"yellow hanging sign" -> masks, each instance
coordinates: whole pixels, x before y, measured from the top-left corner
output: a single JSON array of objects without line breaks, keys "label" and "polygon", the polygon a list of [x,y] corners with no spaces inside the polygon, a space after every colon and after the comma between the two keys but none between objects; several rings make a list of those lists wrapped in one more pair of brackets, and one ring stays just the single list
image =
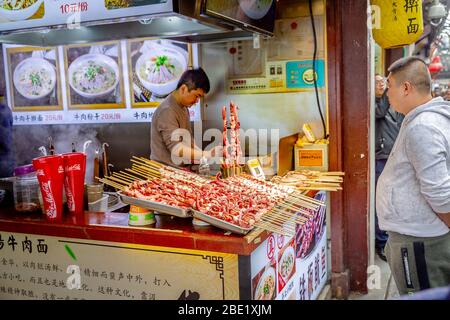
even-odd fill
[{"label": "yellow hanging sign", "polygon": [[385,49],[399,47],[415,43],[423,33],[422,0],[371,0],[372,21],[372,30],[374,39],[378,45]]}]

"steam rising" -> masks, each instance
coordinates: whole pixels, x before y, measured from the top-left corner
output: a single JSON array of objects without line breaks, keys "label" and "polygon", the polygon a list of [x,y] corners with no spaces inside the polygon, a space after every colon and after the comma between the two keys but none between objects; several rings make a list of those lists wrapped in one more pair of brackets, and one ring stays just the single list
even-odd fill
[{"label": "steam rising", "polygon": [[21,165],[30,164],[33,158],[39,157],[42,155],[38,148],[44,145],[49,153],[48,138],[52,136],[56,154],[68,153],[72,151],[72,143],[75,143],[76,151],[82,153],[84,141],[92,140],[92,144],[86,150],[87,161],[85,182],[89,183],[93,182],[93,164],[95,155],[95,151],[101,147],[101,143],[97,138],[98,133],[92,126],[68,125],[49,125],[47,126],[31,126],[33,127],[18,126],[14,127],[14,136],[16,155],[16,161],[17,165]]}]

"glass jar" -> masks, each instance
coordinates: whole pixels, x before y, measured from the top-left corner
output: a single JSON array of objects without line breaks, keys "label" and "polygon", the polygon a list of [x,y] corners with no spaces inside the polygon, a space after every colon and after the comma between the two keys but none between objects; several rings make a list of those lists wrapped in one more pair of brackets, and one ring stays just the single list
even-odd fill
[{"label": "glass jar", "polygon": [[13,186],[14,192],[14,198],[15,210],[19,212],[25,213],[29,213],[38,212],[41,210],[41,195],[39,183],[33,165],[28,165],[24,166],[15,168],[14,174],[15,178]]},{"label": "glass jar", "polygon": [[202,157],[200,160],[200,164],[198,169],[198,173],[200,176],[209,177],[210,175],[210,169],[207,158],[206,157]]}]

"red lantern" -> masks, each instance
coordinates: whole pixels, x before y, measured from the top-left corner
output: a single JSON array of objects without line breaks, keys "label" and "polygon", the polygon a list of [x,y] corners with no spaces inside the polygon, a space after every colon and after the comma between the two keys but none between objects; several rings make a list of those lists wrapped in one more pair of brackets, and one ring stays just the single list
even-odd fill
[{"label": "red lantern", "polygon": [[443,70],[443,65],[441,62],[440,56],[436,56],[432,59],[432,63],[429,65],[429,69],[430,73],[438,73]]}]

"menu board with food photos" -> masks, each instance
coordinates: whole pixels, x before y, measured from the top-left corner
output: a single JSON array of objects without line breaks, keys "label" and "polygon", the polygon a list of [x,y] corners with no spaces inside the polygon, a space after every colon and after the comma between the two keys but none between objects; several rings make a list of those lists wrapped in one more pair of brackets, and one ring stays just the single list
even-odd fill
[{"label": "menu board with food photos", "polygon": [[157,104],[162,100],[177,87],[178,81],[183,72],[187,70],[189,65],[188,56],[188,44],[166,40],[154,39],[139,39],[128,41],[127,52],[129,57],[128,62],[129,77],[131,104],[133,108],[139,108],[158,105]]},{"label": "menu board with food photos", "polygon": [[[175,89],[182,74],[188,67],[188,44],[155,39],[138,39],[43,48],[3,44],[3,59],[5,67],[6,95],[8,106],[13,110],[14,125],[49,124],[151,122],[157,106]],[[192,121],[200,121],[200,102],[189,109]],[[194,44],[191,48],[194,68],[198,65],[198,48]]]},{"label": "menu board with food photos", "polygon": [[68,93],[68,109],[112,109],[125,107],[123,76],[120,42],[107,42],[105,43],[97,43],[93,45],[73,45],[65,47],[65,61],[66,89]]},{"label": "menu board with food photos", "polygon": [[53,26],[60,26],[64,25],[69,26],[76,23],[87,23],[99,20],[99,16],[102,20],[135,17],[146,15],[168,13],[173,11],[173,0],[80,0],[76,1],[68,0],[2,0],[0,3],[0,33],[4,31],[13,32],[33,28],[47,28]]},{"label": "menu board with food photos", "polygon": [[31,111],[35,109],[48,110],[62,110],[63,106],[62,102],[61,85],[60,77],[57,76],[60,70],[60,63],[57,47],[46,48],[24,47],[13,47],[6,50],[6,60],[7,60],[9,80],[8,85],[9,88],[8,95],[13,106],[13,111]]}]

